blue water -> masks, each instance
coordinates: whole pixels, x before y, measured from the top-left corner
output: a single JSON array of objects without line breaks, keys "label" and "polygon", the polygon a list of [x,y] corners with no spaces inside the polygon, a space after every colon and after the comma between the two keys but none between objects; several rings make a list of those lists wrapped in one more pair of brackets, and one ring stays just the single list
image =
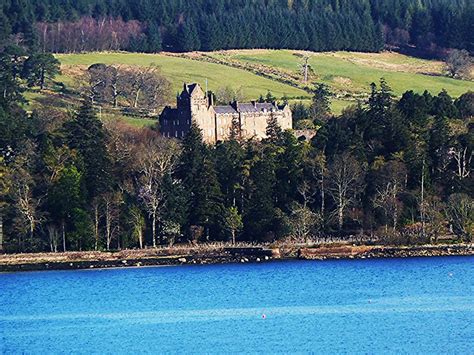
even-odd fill
[{"label": "blue water", "polygon": [[0,274],[0,353],[95,353],[190,352],[196,353],[237,352],[400,353],[474,353],[474,257],[452,257],[448,258],[429,258],[296,262],[114,269],[106,270],[58,271]]}]

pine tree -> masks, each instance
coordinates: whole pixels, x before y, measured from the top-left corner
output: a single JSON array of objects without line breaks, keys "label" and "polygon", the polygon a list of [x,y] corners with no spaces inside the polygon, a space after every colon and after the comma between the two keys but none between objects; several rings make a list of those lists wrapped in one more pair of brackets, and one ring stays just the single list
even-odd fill
[{"label": "pine tree", "polygon": [[49,53],[43,54],[34,54],[29,57],[25,62],[23,68],[22,77],[25,78],[30,86],[39,86],[41,91],[43,90],[47,79],[51,80],[58,74],[60,73],[60,63],[53,55]]},{"label": "pine tree", "polygon": [[184,52],[188,52],[198,50],[200,49],[201,45],[197,29],[192,20],[188,20],[182,24],[178,27],[177,36],[177,46],[179,51]]},{"label": "pine tree", "polygon": [[154,53],[161,52],[162,48],[162,40],[161,36],[160,27],[154,22],[150,22],[148,26],[146,31],[147,41],[147,47],[145,52]]},{"label": "pine tree", "polygon": [[282,134],[283,132],[280,125],[279,125],[277,117],[272,113],[267,121],[266,135],[268,141],[274,144],[277,144],[281,142],[282,138]]},{"label": "pine tree", "polygon": [[11,27],[10,23],[8,19],[4,14],[4,13],[0,11],[0,47],[4,45],[7,41],[11,33]]},{"label": "pine tree", "polygon": [[330,100],[331,93],[328,86],[323,83],[318,83],[314,92],[310,109],[311,116],[315,121],[324,120],[328,119],[331,115]]},{"label": "pine tree", "polygon": [[76,115],[73,120],[65,123],[64,128],[65,133],[69,147],[76,150],[79,154],[82,161],[84,179],[85,185],[88,195],[90,201],[104,191],[108,189],[111,181],[110,170],[111,165],[106,146],[107,137],[106,132],[101,121],[97,117],[92,106],[89,101],[85,101]]},{"label": "pine tree", "polygon": [[250,174],[251,184],[249,199],[246,204],[246,208],[244,218],[244,232],[248,240],[264,240],[271,239],[275,232],[273,227],[276,216],[276,212],[274,204],[274,190],[276,181],[275,172],[275,164],[271,156],[258,157],[258,160],[253,167]]}]

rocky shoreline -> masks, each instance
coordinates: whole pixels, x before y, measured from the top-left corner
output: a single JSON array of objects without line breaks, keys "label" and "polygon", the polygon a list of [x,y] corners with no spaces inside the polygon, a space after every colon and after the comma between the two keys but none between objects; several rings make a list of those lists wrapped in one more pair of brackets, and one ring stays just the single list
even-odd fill
[{"label": "rocky shoreline", "polygon": [[259,246],[231,247],[187,247],[150,249],[140,250],[127,250],[112,252],[77,252],[55,253],[9,254],[0,255],[0,272],[32,271],[37,270],[56,270],[91,269],[125,267],[161,266],[205,264],[240,263],[254,262],[258,263],[276,260],[311,260],[344,259],[393,258],[418,257],[453,256],[474,256],[474,246],[470,244],[440,245],[405,246],[355,245],[339,243],[334,244],[310,246],[292,245],[283,245],[276,247]]}]

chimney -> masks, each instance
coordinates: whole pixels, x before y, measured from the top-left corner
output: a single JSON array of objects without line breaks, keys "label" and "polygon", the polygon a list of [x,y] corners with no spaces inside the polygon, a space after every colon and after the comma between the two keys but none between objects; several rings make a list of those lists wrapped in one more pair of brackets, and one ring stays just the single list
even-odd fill
[{"label": "chimney", "polygon": [[234,100],[231,104],[232,107],[237,111],[239,111],[239,105],[238,101]]},{"label": "chimney", "polygon": [[208,103],[209,107],[214,106],[214,96],[212,92],[209,95],[208,99]]}]

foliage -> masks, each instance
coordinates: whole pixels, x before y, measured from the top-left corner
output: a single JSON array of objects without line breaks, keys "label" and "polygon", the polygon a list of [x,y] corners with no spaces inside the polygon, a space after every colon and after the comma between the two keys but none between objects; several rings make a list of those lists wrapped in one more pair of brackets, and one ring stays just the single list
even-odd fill
[{"label": "foliage", "polygon": [[22,77],[26,78],[29,86],[39,86],[42,91],[45,86],[46,80],[50,80],[60,73],[60,63],[52,54],[46,53],[44,54],[34,54],[28,57],[24,64],[23,68]]},{"label": "foliage", "polygon": [[[473,156],[472,93],[468,92],[455,100],[445,90],[436,95],[425,92],[407,91],[399,98],[383,78],[379,84],[372,84],[368,100],[345,110],[341,115],[328,115],[318,123],[317,135],[310,141],[299,141],[291,131],[282,131],[277,119],[271,116],[267,123],[267,138],[262,140],[243,140],[237,131],[226,141],[213,146],[205,144],[199,127],[194,123],[182,141],[163,138],[156,129],[131,127],[119,121],[99,120],[90,102],[86,100],[76,113],[70,114],[51,108],[26,112],[21,109],[21,90],[5,95],[0,106],[0,142],[2,185],[2,215],[4,222],[4,249],[8,251],[81,250],[155,246],[178,242],[231,241],[268,242],[290,235],[304,241],[319,235],[374,234],[397,243],[435,242],[450,230],[464,241],[472,239],[472,160]],[[112,80],[119,71],[105,63],[90,68],[91,78]],[[22,83],[17,70],[23,67],[6,66],[10,72],[3,83],[7,91]],[[107,85],[93,88],[94,101],[113,100]],[[299,122],[308,117],[309,111],[299,106]],[[314,98],[327,114],[324,95]],[[7,57],[11,65],[15,51],[11,49]],[[261,100],[275,101],[275,97],[270,93]]]},{"label": "foliage", "polygon": [[325,0],[264,1],[238,1],[216,0],[211,4],[205,1],[141,0],[138,7],[135,0],[84,0],[64,3],[60,0],[25,0],[21,2],[14,0],[4,0],[0,9],[0,34],[7,36],[11,33],[22,36],[29,45],[56,52],[64,52],[92,50],[131,50],[145,52],[157,51],[163,48],[176,51],[211,50],[234,48],[278,48],[307,49],[315,51],[336,50],[378,51],[386,44],[392,46],[403,46],[416,45],[419,49],[429,52],[438,47],[447,48],[463,48],[472,52],[471,26],[473,18],[472,3],[468,0],[429,0],[341,0],[337,1]]},{"label": "foliage", "polygon": [[313,120],[318,121],[327,119],[331,115],[330,100],[331,93],[327,85],[320,83],[316,85],[310,108],[310,113]]}]

